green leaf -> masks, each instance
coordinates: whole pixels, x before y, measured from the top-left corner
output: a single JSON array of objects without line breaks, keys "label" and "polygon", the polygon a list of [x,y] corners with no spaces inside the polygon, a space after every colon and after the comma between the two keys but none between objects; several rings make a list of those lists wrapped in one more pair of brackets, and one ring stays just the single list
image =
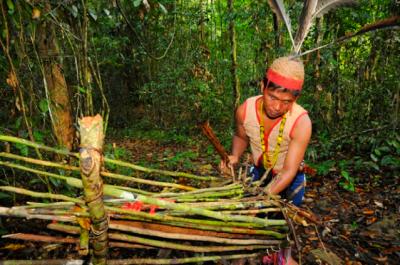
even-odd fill
[{"label": "green leaf", "polygon": [[136,7],[137,7],[141,4],[142,0],[134,0],[133,4],[135,8]]},{"label": "green leaf", "polygon": [[381,156],[381,151],[379,149],[375,149],[374,152],[377,156]]},{"label": "green leaf", "polygon": [[42,132],[35,130],[34,129],[33,134],[35,141],[40,142],[38,143],[43,143],[44,134],[43,136]]},{"label": "green leaf", "polygon": [[78,86],[78,91],[82,93],[86,93],[86,88],[82,87],[83,86]]},{"label": "green leaf", "polygon": [[17,128],[17,130],[21,127],[22,117],[18,117],[16,120],[14,126],[16,130]]},{"label": "green leaf", "polygon": [[167,8],[166,10],[165,6],[160,3],[159,2],[159,6],[163,13],[166,14],[168,13]]},{"label": "green leaf", "polygon": [[78,8],[74,5],[72,5],[72,11],[71,9],[73,17],[76,18],[78,15]]},{"label": "green leaf", "polygon": [[351,177],[350,176],[348,172],[346,171],[341,171],[341,176],[344,178],[348,181],[349,181]]},{"label": "green leaf", "polygon": [[18,150],[20,151],[21,155],[26,156],[28,156],[29,152],[29,148],[25,145],[19,143],[15,143],[17,144],[15,145]]},{"label": "green leaf", "polygon": [[39,103],[39,107],[42,113],[45,114],[47,111],[48,113],[49,108],[48,110],[49,106],[48,101],[47,99],[42,99]]},{"label": "green leaf", "polygon": [[8,199],[12,198],[11,194],[3,192],[0,192],[0,199]]},{"label": "green leaf", "polygon": [[9,14],[13,14],[14,12],[14,10],[15,8],[12,0],[7,0],[6,4],[7,2],[8,12]]},{"label": "green leaf", "polygon": [[375,162],[379,161],[378,160],[377,156],[371,153],[370,158],[371,156],[371,159]]},{"label": "green leaf", "polygon": [[390,155],[387,155],[385,156],[381,159],[380,164],[383,166],[391,166],[400,167],[400,159]]},{"label": "green leaf", "polygon": [[97,20],[97,16],[96,12],[92,9],[89,9],[89,14],[93,19],[95,22]]}]

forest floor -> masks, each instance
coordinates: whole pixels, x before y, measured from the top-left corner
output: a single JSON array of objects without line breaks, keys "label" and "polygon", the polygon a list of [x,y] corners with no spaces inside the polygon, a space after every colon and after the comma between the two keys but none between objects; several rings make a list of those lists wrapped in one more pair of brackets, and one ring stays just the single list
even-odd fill
[{"label": "forest floor", "polygon": [[[368,177],[356,183],[356,192],[350,192],[341,188],[338,184],[340,178],[334,169],[327,176],[322,177],[318,175],[308,178],[306,196],[302,207],[312,211],[322,222],[316,226],[310,223],[308,227],[296,226],[296,236],[298,240],[300,252],[295,250],[295,256],[305,264],[400,264],[400,178],[384,179],[386,178],[372,179]],[[206,142],[202,143],[191,141],[180,144],[151,140],[136,140],[125,138],[107,139],[107,143],[114,150],[114,154],[118,153],[121,160],[127,160],[147,166],[194,173],[200,175],[217,174],[218,158],[214,151]],[[30,245],[30,251],[26,247],[20,250],[8,241],[3,240],[0,244],[0,260],[22,258],[33,254],[33,249],[39,247],[36,243]],[[32,231],[40,229],[40,225],[35,223],[31,220],[25,220],[18,225],[29,226]],[[6,228],[12,226],[11,221],[3,220],[2,226]],[[330,263],[324,263],[328,258]]]},{"label": "forest floor", "polygon": [[[341,176],[334,169],[327,175],[323,177],[318,175],[308,178],[306,195],[302,206],[316,214],[321,219],[321,224],[317,226],[311,224],[307,227],[297,226],[296,232],[299,243],[301,259],[304,264],[321,264],[324,260],[329,259],[331,264],[400,264],[400,179],[386,178],[372,179],[366,177],[356,185],[356,191],[352,192],[345,190],[338,185]],[[199,174],[217,174],[218,158],[206,143],[185,145],[165,144],[155,141],[116,140],[117,144],[131,151],[133,161],[146,161],[151,164],[158,163],[167,167],[174,166],[173,170],[188,171]]]}]

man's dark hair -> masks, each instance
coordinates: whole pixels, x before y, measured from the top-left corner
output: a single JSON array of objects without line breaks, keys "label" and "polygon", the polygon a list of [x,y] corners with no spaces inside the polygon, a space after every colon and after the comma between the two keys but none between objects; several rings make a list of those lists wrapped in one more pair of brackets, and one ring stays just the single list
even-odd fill
[{"label": "man's dark hair", "polygon": [[288,89],[284,87],[278,85],[271,81],[269,81],[267,77],[264,77],[263,81],[264,89],[267,89],[271,91],[287,92],[291,93],[294,97],[298,97],[301,93],[301,90],[294,90]]}]

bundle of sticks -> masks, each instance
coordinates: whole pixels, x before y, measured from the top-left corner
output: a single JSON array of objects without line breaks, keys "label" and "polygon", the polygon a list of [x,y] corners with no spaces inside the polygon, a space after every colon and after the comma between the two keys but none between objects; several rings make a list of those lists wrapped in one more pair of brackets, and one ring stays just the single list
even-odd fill
[{"label": "bundle of sticks", "polygon": [[[126,176],[103,168],[99,175],[105,177],[103,191],[103,204],[107,213],[109,248],[117,247],[122,248],[135,249],[135,253],[152,249],[165,249],[175,252],[174,264],[259,256],[271,251],[275,251],[289,244],[290,214],[300,216],[295,209],[288,207],[277,197],[262,196],[250,191],[253,189],[240,182],[224,181],[223,185],[213,186],[214,182],[221,178],[210,176],[197,176],[192,174],[147,168],[122,161],[115,160],[104,157],[105,166],[112,164],[138,171],[166,176],[190,179],[194,185],[190,186],[167,181],[152,180],[145,176]],[[86,255],[89,250],[89,236],[93,223],[90,210],[84,199],[78,195],[73,197],[52,192],[40,192],[13,186],[0,186],[0,190],[38,198],[37,202],[30,202],[25,205],[10,207],[0,207],[0,216],[17,217],[21,218],[49,220],[48,231],[43,231],[39,234],[27,234],[21,233],[5,235],[4,238],[55,243],[76,244],[79,255]],[[66,185],[78,189],[83,189],[82,179],[76,177],[79,167],[41,159],[32,158],[6,152],[0,152],[0,166],[31,173],[45,178],[57,179]],[[67,152],[17,138],[0,135],[0,141],[18,143],[73,157],[79,157],[79,154]],[[133,259],[122,264],[172,264],[170,259]],[[50,231],[60,232],[58,236],[49,236]],[[189,253],[178,262],[177,258],[183,253]],[[60,170],[68,173],[58,174]]]}]

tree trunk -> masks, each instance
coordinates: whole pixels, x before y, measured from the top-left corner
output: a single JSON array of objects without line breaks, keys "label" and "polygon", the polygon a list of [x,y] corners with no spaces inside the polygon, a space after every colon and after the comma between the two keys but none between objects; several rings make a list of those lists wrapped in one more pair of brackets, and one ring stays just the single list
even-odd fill
[{"label": "tree trunk", "polygon": [[93,244],[93,259],[92,261],[94,265],[107,263],[106,259],[108,248],[108,221],[102,198],[103,192],[103,182],[100,176],[100,172],[102,164],[102,150],[104,137],[103,132],[103,121],[100,115],[96,115],[95,117],[84,117],[79,121],[81,138],[80,161],[81,173],[84,190],[85,200],[88,206],[91,219],[91,229]]},{"label": "tree trunk", "polygon": [[234,14],[233,1],[235,0],[228,0],[227,4],[228,4],[229,29],[229,30],[231,49],[231,65],[232,85],[233,91],[234,107],[235,111],[236,109],[239,105],[240,101],[240,94],[239,79],[237,73],[237,51],[236,36],[234,18]]},{"label": "tree trunk", "polygon": [[[63,72],[61,63],[58,61],[59,51],[57,44],[55,29],[53,23],[43,20],[42,24],[39,27],[39,36],[38,40],[39,54],[43,63],[44,79],[46,91],[51,120],[54,132],[59,145],[70,150],[72,149],[74,135],[73,118],[69,93]],[[51,8],[50,4],[45,4],[45,13],[50,12]]]}]

